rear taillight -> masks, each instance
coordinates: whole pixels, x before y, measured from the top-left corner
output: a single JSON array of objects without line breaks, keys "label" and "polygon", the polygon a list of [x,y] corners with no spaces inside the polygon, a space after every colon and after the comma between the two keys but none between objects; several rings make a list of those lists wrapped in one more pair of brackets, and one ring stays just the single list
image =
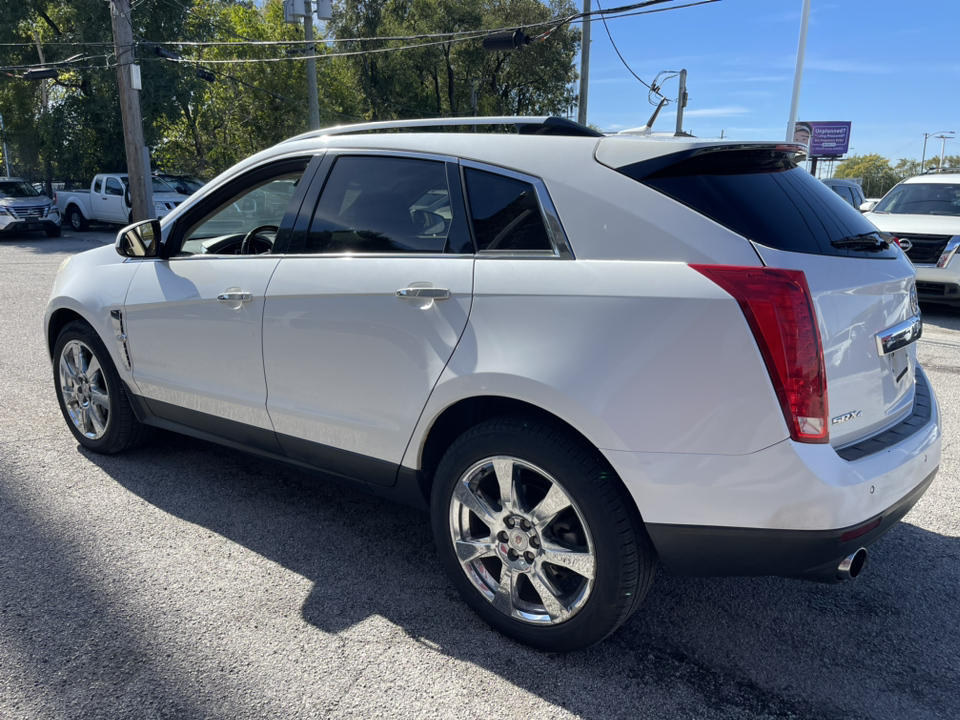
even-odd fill
[{"label": "rear taillight", "polygon": [[816,316],[807,282],[802,271],[756,267],[690,265],[696,270],[714,282],[736,299],[753,333],[765,362],[793,439],[800,442],[825,443],[829,441],[827,389],[822,348]]}]

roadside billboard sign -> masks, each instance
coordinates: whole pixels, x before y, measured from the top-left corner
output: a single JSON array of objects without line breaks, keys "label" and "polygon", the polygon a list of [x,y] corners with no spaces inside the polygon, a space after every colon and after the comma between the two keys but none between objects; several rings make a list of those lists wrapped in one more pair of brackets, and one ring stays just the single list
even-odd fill
[{"label": "roadside billboard sign", "polygon": [[816,122],[796,122],[794,140],[809,145],[809,157],[839,156],[847,153],[849,149],[851,122],[820,121]]}]

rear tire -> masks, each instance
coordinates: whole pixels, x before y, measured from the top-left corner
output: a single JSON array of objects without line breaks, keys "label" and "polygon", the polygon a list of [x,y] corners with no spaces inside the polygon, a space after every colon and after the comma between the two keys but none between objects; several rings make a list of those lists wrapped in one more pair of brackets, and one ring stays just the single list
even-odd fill
[{"label": "rear tire", "polygon": [[72,321],[62,329],[55,344],[53,358],[53,374],[60,408],[69,428],[79,443],[91,451],[104,454],[115,454],[139,445],[147,439],[151,430],[137,420],[123,384],[103,343],[93,329],[83,321]]},{"label": "rear tire", "polygon": [[82,214],[76,206],[72,206],[67,209],[66,218],[69,224],[74,231],[81,232],[86,231],[89,226],[87,219]]},{"label": "rear tire", "polygon": [[519,418],[497,418],[477,425],[455,440],[440,462],[432,491],[432,525],[442,565],[467,604],[491,626],[517,641],[548,652],[584,649],[608,636],[627,620],[651,586],[656,568],[656,555],[631,497],[596,450],[582,446],[558,430]]}]

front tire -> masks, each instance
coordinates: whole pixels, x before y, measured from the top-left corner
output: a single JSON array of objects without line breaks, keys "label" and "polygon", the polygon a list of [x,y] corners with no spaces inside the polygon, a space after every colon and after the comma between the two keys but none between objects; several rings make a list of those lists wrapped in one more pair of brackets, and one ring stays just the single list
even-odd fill
[{"label": "front tire", "polygon": [[441,562],[466,603],[495,629],[519,642],[547,651],[570,651],[585,648],[605,638],[628,619],[650,587],[656,568],[656,555],[631,497],[596,451],[584,447],[555,429],[519,418],[499,418],[479,424],[456,440],[440,461],[432,492],[432,524]]},{"label": "front tire", "polygon": [[59,227],[48,229],[45,231],[48,238],[55,238],[61,236],[61,228]]},{"label": "front tire", "polygon": [[144,442],[150,430],[138,422],[119,376],[106,348],[94,330],[85,322],[75,321],[66,325],[59,334],[54,350],[53,372],[59,405],[68,426],[79,443],[93,452],[105,454],[119,453]]}]

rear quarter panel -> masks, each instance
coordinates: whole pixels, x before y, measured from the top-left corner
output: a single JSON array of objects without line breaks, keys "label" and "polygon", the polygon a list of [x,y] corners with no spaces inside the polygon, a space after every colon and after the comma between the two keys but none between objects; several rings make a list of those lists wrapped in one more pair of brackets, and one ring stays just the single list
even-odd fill
[{"label": "rear quarter panel", "polygon": [[426,407],[404,465],[418,467],[418,447],[437,415],[464,397],[501,396],[529,402],[569,422],[601,450],[736,454],[753,452],[783,440],[788,434],[780,407],[755,342],[736,302],[717,286],[682,263],[586,261],[480,258],[476,263],[474,305],[467,328]]}]

